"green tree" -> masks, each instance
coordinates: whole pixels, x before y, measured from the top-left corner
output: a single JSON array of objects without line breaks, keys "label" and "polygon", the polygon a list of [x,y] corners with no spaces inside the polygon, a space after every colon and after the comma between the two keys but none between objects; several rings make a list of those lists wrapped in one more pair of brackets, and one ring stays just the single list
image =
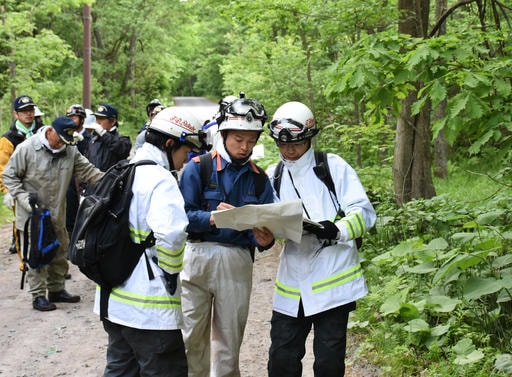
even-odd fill
[{"label": "green tree", "polygon": [[[334,76],[326,91],[328,96],[333,97],[350,93],[368,107],[367,116],[380,123],[391,114],[397,117],[397,134],[395,144],[394,172],[395,192],[398,203],[404,203],[415,198],[423,197],[428,198],[434,195],[431,173],[430,135],[437,136],[440,130],[444,131],[447,141],[453,145],[464,136],[464,140],[469,140],[470,153],[480,153],[484,145],[496,147],[496,159],[500,162],[509,157],[510,147],[511,109],[505,104],[511,100],[510,69],[510,56],[505,36],[510,30],[510,25],[503,31],[500,19],[510,16],[510,8],[501,6],[499,2],[492,1],[492,7],[483,7],[480,1],[459,2],[447,10],[427,32],[429,7],[426,1],[401,1],[398,5],[402,8],[398,34],[391,29],[364,37],[353,47],[347,50],[346,58],[336,63]],[[445,99],[447,104],[445,116],[434,122],[430,120],[431,109],[436,109]],[[440,25],[447,21],[447,35],[437,35]],[[457,10],[461,11],[458,18],[451,17]],[[462,8],[470,3],[476,7]]]},{"label": "green tree", "polygon": [[[4,1],[0,7],[0,84],[0,88],[3,94],[2,100],[3,108],[11,109],[11,104],[16,96],[25,93],[32,95],[35,101],[42,106],[48,103],[46,99],[55,95],[59,92],[60,83],[53,79],[53,72],[57,69],[68,59],[75,59],[71,47],[64,39],[53,31],[48,20],[57,17],[71,7],[78,8],[80,2],[69,0],[58,0],[56,1],[41,1],[36,4],[30,2]],[[8,116],[2,116],[2,121],[10,117],[10,111]]]}]

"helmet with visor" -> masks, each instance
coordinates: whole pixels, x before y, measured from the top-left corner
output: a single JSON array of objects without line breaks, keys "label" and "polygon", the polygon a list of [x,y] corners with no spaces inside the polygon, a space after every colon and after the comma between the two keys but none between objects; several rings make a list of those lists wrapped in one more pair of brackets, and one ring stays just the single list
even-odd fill
[{"label": "helmet with visor", "polygon": [[318,132],[316,121],[312,112],[307,106],[299,102],[292,101],[284,104],[277,109],[269,125],[270,131],[270,135],[274,140],[282,142],[295,142],[310,139],[315,136]]},{"label": "helmet with visor", "polygon": [[240,98],[234,100],[225,107],[217,121],[219,125],[219,131],[230,130],[252,131],[261,132],[263,131],[263,126],[267,118],[267,114],[262,104],[257,99],[245,98],[245,94],[241,91]]}]

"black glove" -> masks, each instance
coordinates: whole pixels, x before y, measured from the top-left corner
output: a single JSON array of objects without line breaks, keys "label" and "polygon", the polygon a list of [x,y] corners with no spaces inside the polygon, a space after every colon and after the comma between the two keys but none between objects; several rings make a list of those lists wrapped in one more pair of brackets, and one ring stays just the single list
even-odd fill
[{"label": "black glove", "polygon": [[324,239],[333,240],[338,238],[339,230],[334,223],[328,220],[318,222],[322,225],[323,225],[323,229],[319,229],[317,228],[311,231],[320,239]]},{"label": "black glove", "polygon": [[178,273],[172,274],[170,274],[164,271],[164,278],[166,282],[166,288],[169,293],[171,296],[175,294],[177,287],[177,285]]},{"label": "black glove", "polygon": [[28,197],[29,203],[31,207],[35,207],[37,203],[38,196],[37,193],[33,192],[31,192]]}]

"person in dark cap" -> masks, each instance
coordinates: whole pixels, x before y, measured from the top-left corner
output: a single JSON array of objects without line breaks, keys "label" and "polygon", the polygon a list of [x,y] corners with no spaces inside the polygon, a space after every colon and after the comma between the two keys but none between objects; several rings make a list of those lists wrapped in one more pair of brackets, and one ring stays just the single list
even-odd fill
[{"label": "person in dark cap", "polygon": [[[73,104],[66,110],[66,116],[73,120],[77,125],[77,131],[78,135],[77,140],[77,147],[80,152],[85,155],[89,146],[90,141],[92,137],[91,133],[85,130],[84,125],[87,114],[85,108],[80,104]],[[66,213],[66,227],[70,236],[74,227],[76,215],[78,210],[81,195],[86,187],[75,177],[73,177],[68,188],[66,199],[67,200]]]},{"label": "person in dark cap", "polygon": [[101,170],[105,171],[119,161],[128,158],[131,148],[131,142],[129,137],[119,134],[118,129],[119,125],[118,120],[118,111],[113,105],[106,104],[100,104],[94,114],[96,118],[96,123],[88,124],[84,126],[93,132],[93,136],[89,145],[86,155],[93,164]]},{"label": "person in dark cap", "polygon": [[[21,95],[14,100],[13,105],[13,121],[9,129],[0,139],[0,177],[9,159],[13,153],[16,147],[28,137],[35,133],[40,126],[36,120],[35,115],[36,105],[30,96],[26,95]],[[0,190],[3,194],[3,200],[6,207],[14,211],[13,201],[12,197],[3,183],[2,179],[0,178]],[[13,226],[13,234],[12,243],[8,251],[13,254],[17,252],[15,237],[15,229]]]},{"label": "person in dark cap", "polygon": [[75,146],[77,138],[77,125],[72,119],[66,116],[62,116],[55,119],[50,126],[45,126],[34,136],[19,144],[9,160],[3,172],[3,181],[16,204],[16,226],[20,234],[19,240],[23,249],[23,233],[24,225],[31,213],[31,207],[29,203],[29,196],[36,194],[38,206],[50,209],[53,225],[60,244],[56,256],[49,265],[35,269],[29,269],[27,278],[33,300],[32,304],[34,309],[41,311],[50,311],[56,309],[55,302],[75,303],[80,301],[80,296],[68,293],[65,288],[65,276],[68,271],[67,251],[69,243],[69,238],[66,228],[66,193],[73,174],[81,181],[89,183],[95,183],[103,176],[103,172],[98,169],[83,156]]}]

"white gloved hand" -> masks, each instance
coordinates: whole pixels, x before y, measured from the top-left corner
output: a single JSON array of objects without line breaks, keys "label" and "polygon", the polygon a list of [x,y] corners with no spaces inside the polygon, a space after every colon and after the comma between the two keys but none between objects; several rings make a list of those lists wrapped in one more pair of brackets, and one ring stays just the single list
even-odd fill
[{"label": "white gloved hand", "polygon": [[6,207],[11,210],[13,209],[14,205],[14,200],[10,193],[5,193],[3,197],[3,202]]},{"label": "white gloved hand", "polygon": [[84,136],[82,134],[75,131],[73,134],[73,138],[75,142],[80,142],[84,140]]},{"label": "white gloved hand", "polygon": [[100,136],[102,136],[104,135],[106,131],[100,124],[96,123],[91,123],[84,126],[87,129],[93,130],[94,132]]}]

